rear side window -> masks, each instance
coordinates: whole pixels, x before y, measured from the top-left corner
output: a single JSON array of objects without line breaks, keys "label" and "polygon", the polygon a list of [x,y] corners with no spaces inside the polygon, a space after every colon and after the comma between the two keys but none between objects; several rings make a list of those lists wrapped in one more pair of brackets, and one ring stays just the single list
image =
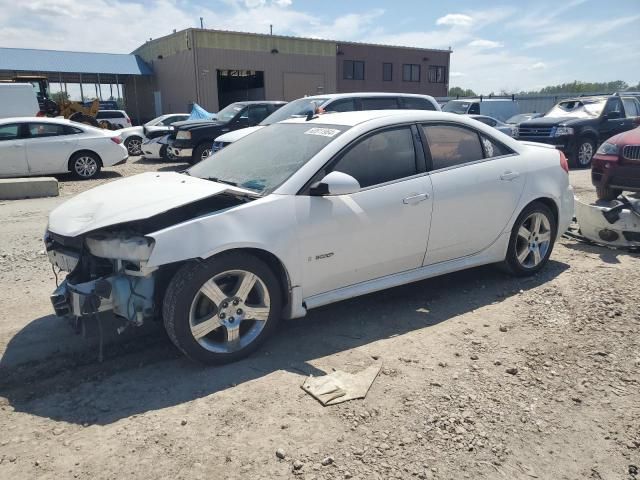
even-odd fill
[{"label": "rear side window", "polygon": [[434,170],[446,168],[483,159],[484,155],[478,134],[474,131],[463,127],[448,125],[425,125],[423,128],[431,155],[432,164]]},{"label": "rear side window", "polygon": [[426,99],[417,97],[401,97],[402,104],[402,108],[406,109],[425,110],[435,111],[436,109],[432,103]]},{"label": "rear side window", "polygon": [[9,124],[5,125],[0,125],[0,141],[14,140],[18,138],[19,124]]},{"label": "rear side window", "polygon": [[124,114],[120,112],[114,111],[99,111],[96,116],[97,119],[109,119],[124,118]]},{"label": "rear side window", "polygon": [[395,109],[399,109],[397,98],[393,97],[381,97],[375,98],[361,98],[362,110],[374,110]]},{"label": "rear side window", "polygon": [[28,128],[30,137],[35,138],[47,137],[63,135],[68,134],[65,130],[65,126],[63,125],[47,123],[29,123]]},{"label": "rear side window", "polygon": [[481,135],[481,141],[484,154],[485,158],[491,158],[506,155],[513,153],[511,150],[502,144],[484,135]]},{"label": "rear side window", "polygon": [[635,99],[631,98],[623,98],[622,100],[627,118],[640,116],[640,112],[638,110],[638,103]]},{"label": "rear side window", "polygon": [[417,174],[416,160],[414,146],[410,128],[404,127],[399,129],[387,130],[372,135],[361,141],[345,153],[331,170],[345,173],[354,177],[360,184],[362,188],[397,180]]},{"label": "rear side window", "polygon": [[356,110],[355,105],[354,99],[341,99],[335,101],[324,107],[325,112],[343,112],[354,111]]},{"label": "rear side window", "polygon": [[470,114],[480,114],[480,104],[476,102],[475,102],[470,105],[470,106],[467,113]]},{"label": "rear side window", "polygon": [[251,105],[248,112],[249,122],[252,124],[257,124],[269,115],[269,110],[267,105]]},{"label": "rear side window", "polygon": [[495,127],[497,123],[496,120],[493,119],[489,117],[485,117],[481,116],[482,117],[475,117],[474,119],[489,126]]}]

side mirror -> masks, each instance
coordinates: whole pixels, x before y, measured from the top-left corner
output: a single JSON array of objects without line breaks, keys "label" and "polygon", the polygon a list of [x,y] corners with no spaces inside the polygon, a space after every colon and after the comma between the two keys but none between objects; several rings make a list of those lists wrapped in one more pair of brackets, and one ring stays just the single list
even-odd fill
[{"label": "side mirror", "polygon": [[360,184],[355,178],[347,174],[337,171],[333,171],[325,176],[321,181],[312,185],[310,189],[310,194],[315,196],[338,195],[344,195],[354,193],[360,190]]}]

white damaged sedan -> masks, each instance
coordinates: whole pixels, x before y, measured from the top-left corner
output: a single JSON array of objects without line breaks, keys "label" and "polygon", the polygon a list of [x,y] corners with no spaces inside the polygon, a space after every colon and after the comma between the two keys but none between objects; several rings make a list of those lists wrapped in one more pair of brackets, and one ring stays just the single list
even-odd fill
[{"label": "white damaged sedan", "polygon": [[390,110],[331,114],[286,120],[255,132],[182,173],[147,173],[103,185],[75,197],[51,212],[45,239],[47,252],[53,265],[69,273],[51,297],[56,314],[91,323],[98,312],[111,312],[128,324],[139,325],[153,318],[162,318],[171,340],[190,358],[210,364],[238,360],[256,349],[274,330],[279,319],[303,317],[308,309],[407,283],[484,264],[500,263],[516,275],[531,275],[546,265],[558,234],[566,230],[573,216],[573,198],[565,156],[550,146],[521,143],[481,123],[459,115],[436,112]]}]

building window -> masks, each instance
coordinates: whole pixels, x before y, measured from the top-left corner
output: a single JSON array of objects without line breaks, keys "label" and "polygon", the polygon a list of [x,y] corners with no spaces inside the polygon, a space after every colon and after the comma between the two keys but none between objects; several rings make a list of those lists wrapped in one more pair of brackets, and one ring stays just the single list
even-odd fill
[{"label": "building window", "polygon": [[446,83],[446,66],[429,66],[428,71],[428,81],[431,83]]},{"label": "building window", "polygon": [[359,61],[345,60],[343,64],[343,78],[351,80],[364,80],[364,61]]},{"label": "building window", "polygon": [[403,64],[403,81],[408,82],[420,82],[420,65],[416,64]]},{"label": "building window", "polygon": [[392,63],[383,63],[383,81],[392,81],[393,65]]}]

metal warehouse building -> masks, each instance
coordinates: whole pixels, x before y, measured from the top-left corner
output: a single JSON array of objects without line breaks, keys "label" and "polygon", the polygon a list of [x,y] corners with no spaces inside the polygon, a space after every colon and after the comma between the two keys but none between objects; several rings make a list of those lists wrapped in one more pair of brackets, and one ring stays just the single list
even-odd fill
[{"label": "metal warehouse building", "polygon": [[450,50],[425,49],[202,29],[187,29],[147,42],[130,54],[114,54],[7,48],[0,48],[0,81],[19,75],[47,75],[53,91],[67,92],[67,83],[80,87],[75,95],[83,100],[93,99],[123,98],[126,110],[139,123],[164,113],[186,112],[194,102],[213,112],[237,100],[288,100],[321,93],[372,91],[419,93],[441,97],[447,95],[449,79]]},{"label": "metal warehouse building", "polygon": [[183,111],[194,101],[210,111],[216,111],[234,101],[245,100],[291,100],[306,95],[339,92],[374,91],[420,93],[446,97],[449,79],[450,51],[388,46],[281,36],[198,29],[187,29],[148,42],[132,52],[153,68],[155,80],[151,90],[139,91],[139,102],[144,115],[149,117],[162,113]]}]

